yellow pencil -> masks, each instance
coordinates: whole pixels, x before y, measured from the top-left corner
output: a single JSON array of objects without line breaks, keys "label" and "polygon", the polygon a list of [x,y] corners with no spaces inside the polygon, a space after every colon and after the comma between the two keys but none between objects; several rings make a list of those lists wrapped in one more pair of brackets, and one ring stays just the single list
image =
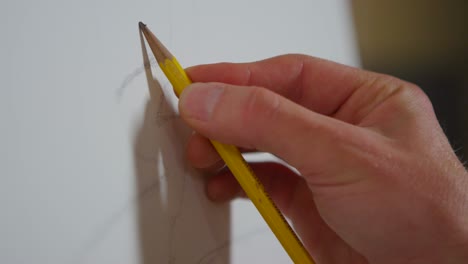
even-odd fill
[{"label": "yellow pencil", "polygon": [[[269,197],[261,183],[255,175],[250,167],[244,159],[237,147],[220,143],[211,139],[211,142],[232,173],[235,177],[246,194],[250,198],[285,250],[295,264],[315,264],[310,256],[288,223]],[[176,59],[162,44],[146,26],[146,25],[139,21],[139,26],[145,37],[160,67],[171,83],[177,96],[179,96],[185,87],[191,84],[191,81]]]}]

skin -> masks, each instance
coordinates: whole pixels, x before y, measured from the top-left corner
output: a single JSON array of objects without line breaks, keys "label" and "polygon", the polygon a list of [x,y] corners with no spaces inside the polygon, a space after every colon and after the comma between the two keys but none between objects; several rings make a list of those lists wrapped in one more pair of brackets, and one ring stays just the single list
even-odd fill
[{"label": "skin", "polygon": [[236,64],[226,63],[198,66],[186,69],[194,84],[186,88],[180,97],[179,108],[182,118],[196,131],[187,146],[187,156],[192,165],[214,175],[207,180],[207,194],[213,201],[224,202],[243,195],[238,184],[228,171],[220,169],[224,164],[206,138],[238,146],[247,151],[259,151],[272,153],[298,169],[299,175],[282,165],[274,163],[255,163],[252,167],[282,212],[290,219],[316,263],[468,263],[468,173],[455,155],[434,114],[432,106],[426,95],[415,85],[390,76],[374,73],[303,55],[285,55],[257,62]]}]

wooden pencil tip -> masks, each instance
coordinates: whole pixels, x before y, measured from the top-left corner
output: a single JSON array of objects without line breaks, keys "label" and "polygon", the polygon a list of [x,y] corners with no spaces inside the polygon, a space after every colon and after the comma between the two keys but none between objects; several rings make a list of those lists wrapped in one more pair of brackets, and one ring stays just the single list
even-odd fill
[{"label": "wooden pencil tip", "polygon": [[139,25],[140,31],[144,36],[156,59],[159,63],[166,61],[164,60],[166,59],[170,59],[174,57],[172,55],[163,45],[154,35],[146,25],[145,23],[139,22]]}]

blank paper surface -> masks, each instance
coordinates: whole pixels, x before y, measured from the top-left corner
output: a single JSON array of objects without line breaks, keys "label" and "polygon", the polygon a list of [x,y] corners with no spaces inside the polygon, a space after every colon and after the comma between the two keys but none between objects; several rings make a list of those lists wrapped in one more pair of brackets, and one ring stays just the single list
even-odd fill
[{"label": "blank paper surface", "polygon": [[[346,1],[293,0],[289,1],[258,0],[216,1],[201,0],[101,1],[18,0],[0,2],[0,31],[1,35],[0,64],[1,89],[0,106],[0,263],[42,263],[46,264],[111,263],[184,263],[290,263],[289,259],[251,203],[241,200],[230,204],[214,204],[205,197],[202,175],[190,167],[184,156],[185,143],[191,132],[183,123],[175,110],[176,100],[169,85],[157,67],[144,67],[145,54],[138,30],[138,21],[144,21],[178,59],[183,66],[224,61],[252,61],[286,53],[303,53],[354,65],[358,63],[353,37],[353,29]],[[147,60],[154,66],[152,55],[148,55]]]}]

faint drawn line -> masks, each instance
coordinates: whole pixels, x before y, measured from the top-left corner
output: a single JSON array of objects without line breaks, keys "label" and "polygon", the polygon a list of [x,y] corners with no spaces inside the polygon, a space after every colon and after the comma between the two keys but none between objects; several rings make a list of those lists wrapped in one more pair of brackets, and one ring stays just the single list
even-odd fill
[{"label": "faint drawn line", "polygon": [[[182,173],[182,180],[180,185],[181,191],[180,190],[181,195],[175,208],[174,214],[170,214],[169,227],[168,243],[169,247],[168,254],[169,260],[169,264],[173,264],[177,263],[176,244],[177,246],[176,235],[177,224],[182,214],[184,208],[186,197],[186,186],[187,176],[188,170],[185,164]],[[154,191],[154,189],[160,184],[151,184],[150,186],[146,187],[141,191],[139,195],[140,199],[138,200],[144,201],[145,197]],[[136,157],[140,160],[144,162],[153,163],[157,163],[157,158],[150,155],[145,155],[141,153],[137,153]],[[163,180],[167,182],[169,178],[170,179],[175,179],[174,174],[170,168],[165,168],[165,177],[159,181]]]},{"label": "faint drawn line", "polygon": [[179,118],[179,116],[172,111],[170,112],[172,113],[164,113],[163,109],[165,104],[167,105],[167,101],[165,100],[165,96],[163,91],[160,96],[157,108],[156,117],[156,123],[158,127],[159,127],[163,126],[166,122]]},{"label": "faint drawn line", "polygon": [[117,209],[107,217],[105,221],[104,221],[95,228],[87,242],[83,243],[83,246],[77,255],[71,263],[83,263],[87,256],[89,256],[92,251],[96,249],[99,244],[104,240],[119,221],[132,207],[145,200],[149,195],[151,193],[156,190],[160,183],[159,178],[149,184],[140,192],[121,207]]},{"label": "faint drawn line", "polygon": [[264,228],[257,228],[243,234],[235,238],[226,241],[209,251],[204,255],[197,261],[194,263],[199,264],[210,264],[223,250],[227,250],[228,247],[235,244],[239,243],[248,239],[264,233],[268,232],[268,228],[262,227]]},{"label": "faint drawn line", "polygon": [[145,63],[134,70],[125,77],[120,86],[116,91],[116,95],[119,100],[122,96],[125,90],[134,79],[143,73],[146,69],[150,69],[154,67],[156,68],[158,64],[157,63],[156,59],[152,56],[148,62],[149,63]]},{"label": "faint drawn line", "polygon": [[169,242],[170,247],[169,249],[170,263],[176,263],[176,259],[175,244],[174,245],[175,239],[174,240],[175,236],[176,227],[177,223],[181,216],[184,207],[186,195],[186,190],[185,192],[187,177],[186,179],[187,172],[186,165],[184,165],[184,170],[183,168],[182,176],[181,197],[179,201],[179,205],[175,215],[171,224],[170,240]]}]

